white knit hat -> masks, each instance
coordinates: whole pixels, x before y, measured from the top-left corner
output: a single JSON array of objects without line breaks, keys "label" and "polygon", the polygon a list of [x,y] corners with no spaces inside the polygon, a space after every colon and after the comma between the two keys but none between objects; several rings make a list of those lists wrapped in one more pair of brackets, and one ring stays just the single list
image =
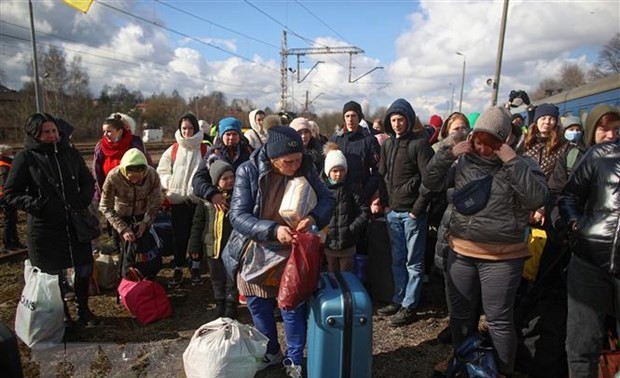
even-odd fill
[{"label": "white knit hat", "polygon": [[333,168],[338,166],[343,167],[346,169],[348,168],[346,159],[342,151],[338,150],[332,150],[327,153],[325,158],[324,169],[325,174],[329,177],[329,173]]}]

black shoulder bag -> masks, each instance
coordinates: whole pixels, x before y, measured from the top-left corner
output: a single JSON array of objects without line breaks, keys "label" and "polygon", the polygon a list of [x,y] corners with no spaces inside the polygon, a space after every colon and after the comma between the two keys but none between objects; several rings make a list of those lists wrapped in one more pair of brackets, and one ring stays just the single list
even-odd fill
[{"label": "black shoulder bag", "polygon": [[492,184],[496,170],[495,171],[481,178],[468,183],[458,190],[454,191],[451,199],[455,210],[464,215],[472,215],[485,208],[490,197]]}]

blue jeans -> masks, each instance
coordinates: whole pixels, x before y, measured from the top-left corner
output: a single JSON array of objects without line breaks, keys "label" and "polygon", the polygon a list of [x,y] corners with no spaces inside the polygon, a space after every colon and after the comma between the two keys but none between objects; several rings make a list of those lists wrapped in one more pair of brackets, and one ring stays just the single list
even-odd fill
[{"label": "blue jeans", "polygon": [[[307,316],[307,306],[305,302],[293,310],[280,310],[282,315],[284,325],[285,337],[287,346],[286,357],[291,359],[295,365],[302,365],[303,359],[303,353],[306,342]],[[263,298],[255,296],[246,296],[246,302],[252,316],[254,325],[258,330],[269,338],[267,346],[267,353],[274,354],[281,350],[278,341],[276,322],[273,312],[277,304],[275,298]]]},{"label": "blue jeans", "polygon": [[427,219],[425,214],[414,219],[410,218],[408,212],[404,212],[390,211],[386,216],[391,245],[392,261],[392,269],[394,285],[394,291],[393,302],[399,304],[403,307],[410,309],[414,309],[419,305],[424,271],[424,260],[427,232]]},{"label": "blue jeans", "polygon": [[567,287],[568,297],[567,336],[566,345],[570,375],[575,378],[590,377],[597,377],[599,357],[601,353],[606,332],[604,328],[606,315],[613,315],[616,320],[620,319],[620,279],[613,276],[603,269],[573,254],[568,267]]}]

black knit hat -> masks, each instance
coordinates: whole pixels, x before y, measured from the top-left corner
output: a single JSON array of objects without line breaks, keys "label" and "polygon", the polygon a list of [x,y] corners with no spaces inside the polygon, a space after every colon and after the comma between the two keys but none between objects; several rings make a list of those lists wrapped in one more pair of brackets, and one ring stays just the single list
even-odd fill
[{"label": "black knit hat", "polygon": [[555,105],[547,103],[545,103],[538,106],[535,111],[534,122],[537,122],[538,119],[544,116],[550,116],[556,119],[557,120],[559,120],[559,109]]},{"label": "black knit hat", "polygon": [[270,159],[272,159],[293,153],[303,152],[303,143],[301,137],[293,128],[286,126],[276,126],[269,129],[267,141],[265,147],[267,155]]},{"label": "black knit hat", "polygon": [[209,172],[212,182],[212,184],[217,186],[219,180],[224,173],[228,171],[233,171],[233,167],[228,163],[220,159],[216,159],[218,160],[213,161],[209,167]]},{"label": "black knit hat", "polygon": [[354,101],[348,101],[343,107],[343,117],[345,113],[349,111],[353,111],[357,113],[359,119],[362,120],[364,117],[361,106],[360,104]]}]

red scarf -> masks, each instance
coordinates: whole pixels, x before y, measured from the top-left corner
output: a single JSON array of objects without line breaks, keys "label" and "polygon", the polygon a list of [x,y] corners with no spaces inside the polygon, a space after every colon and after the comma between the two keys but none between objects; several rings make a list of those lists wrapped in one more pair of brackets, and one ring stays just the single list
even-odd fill
[{"label": "red scarf", "polygon": [[119,165],[122,158],[124,154],[130,147],[132,139],[132,134],[125,130],[120,140],[116,143],[108,141],[108,139],[104,137],[101,144],[103,155],[104,153],[103,169],[104,175],[107,176],[110,171],[114,168]]}]

